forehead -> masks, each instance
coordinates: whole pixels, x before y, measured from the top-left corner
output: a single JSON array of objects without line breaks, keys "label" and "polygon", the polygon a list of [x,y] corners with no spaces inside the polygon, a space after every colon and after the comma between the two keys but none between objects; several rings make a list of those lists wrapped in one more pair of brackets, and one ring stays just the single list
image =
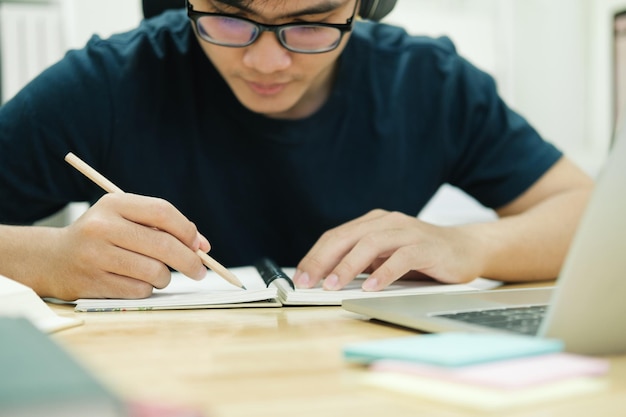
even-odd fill
[{"label": "forehead", "polygon": [[229,7],[238,9],[251,15],[275,18],[286,18],[307,15],[323,14],[332,12],[340,8],[353,0],[200,0],[196,0],[191,3],[196,3],[200,6],[203,4],[210,4],[219,7]]}]

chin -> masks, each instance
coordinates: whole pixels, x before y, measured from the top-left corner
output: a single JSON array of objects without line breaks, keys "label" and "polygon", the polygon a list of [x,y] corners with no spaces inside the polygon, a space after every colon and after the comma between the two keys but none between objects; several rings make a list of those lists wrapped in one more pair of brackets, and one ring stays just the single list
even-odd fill
[{"label": "chin", "polygon": [[269,117],[279,116],[283,115],[287,117],[290,112],[294,109],[295,103],[291,100],[286,100],[267,98],[256,98],[252,99],[249,97],[238,97],[241,104],[249,110],[255,113],[266,115]]},{"label": "chin", "polygon": [[289,114],[294,112],[299,107],[298,105],[302,99],[304,92],[292,85],[275,94],[260,94],[250,89],[246,83],[238,81],[230,83],[231,89],[241,104],[249,110],[255,113],[266,115],[269,117],[274,117],[289,118]]}]

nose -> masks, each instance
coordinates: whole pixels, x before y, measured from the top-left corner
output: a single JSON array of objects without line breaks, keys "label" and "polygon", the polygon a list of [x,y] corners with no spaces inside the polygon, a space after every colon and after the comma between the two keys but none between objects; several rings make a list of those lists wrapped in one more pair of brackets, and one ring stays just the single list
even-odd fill
[{"label": "nose", "polygon": [[280,44],[274,33],[266,32],[261,34],[257,40],[251,45],[246,48],[243,59],[244,65],[261,73],[270,74],[279,71],[284,70],[290,66],[292,62],[291,53]]}]

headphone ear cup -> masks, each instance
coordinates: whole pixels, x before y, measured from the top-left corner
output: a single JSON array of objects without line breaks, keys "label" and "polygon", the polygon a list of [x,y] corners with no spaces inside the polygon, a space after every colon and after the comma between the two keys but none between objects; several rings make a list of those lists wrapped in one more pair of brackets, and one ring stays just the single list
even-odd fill
[{"label": "headphone ear cup", "polygon": [[398,0],[361,0],[359,14],[361,18],[376,21],[380,20],[388,14],[394,7],[397,1]]}]

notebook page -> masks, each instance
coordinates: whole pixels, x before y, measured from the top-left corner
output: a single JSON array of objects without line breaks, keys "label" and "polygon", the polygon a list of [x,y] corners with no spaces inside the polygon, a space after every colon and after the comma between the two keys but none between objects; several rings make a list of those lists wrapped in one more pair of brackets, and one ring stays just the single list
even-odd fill
[{"label": "notebook page", "polygon": [[137,300],[111,299],[82,299],[76,300],[76,311],[111,311],[134,310],[182,309],[199,308],[281,306],[277,299],[277,291],[275,287],[267,288],[254,267],[230,268],[248,290],[240,289],[227,282],[213,271],[209,271],[203,281],[195,281],[177,272],[172,273],[172,282],[164,289],[155,289],[151,297]]},{"label": "notebook page", "polygon": [[[468,283],[462,284],[444,284],[429,280],[398,280],[382,291],[374,292],[368,292],[361,289],[362,283],[366,279],[366,275],[360,275],[340,291],[327,291],[322,288],[322,283],[311,289],[300,289],[292,290],[286,286],[279,286],[279,294],[284,305],[341,305],[343,299],[370,298],[427,293],[438,293],[464,291],[488,290],[501,286],[503,282],[482,278],[478,278]],[[296,269],[292,268],[284,268],[283,271],[292,277]]]}]

